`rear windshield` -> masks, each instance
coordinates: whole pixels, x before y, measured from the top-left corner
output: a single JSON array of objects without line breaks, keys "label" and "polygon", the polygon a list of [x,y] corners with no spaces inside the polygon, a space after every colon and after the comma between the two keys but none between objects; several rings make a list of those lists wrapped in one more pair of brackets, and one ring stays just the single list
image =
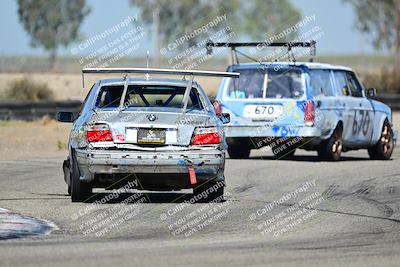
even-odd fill
[{"label": "rear windshield", "polygon": [[[160,107],[183,108],[183,98],[186,87],[143,85],[129,85],[127,91],[124,101],[125,107]],[[101,108],[116,108],[120,106],[124,85],[119,85],[117,86],[104,86],[100,88],[99,94],[96,103],[96,107]],[[187,107],[189,109],[203,109],[203,107],[198,92],[194,87],[191,90]]]},{"label": "rear windshield", "polygon": [[254,69],[239,69],[234,71],[241,73],[239,79],[231,79],[228,86],[228,90],[226,91],[226,95],[231,98],[298,98],[304,95],[304,84],[301,70],[294,68],[281,68],[277,70],[271,68],[263,69]]}]

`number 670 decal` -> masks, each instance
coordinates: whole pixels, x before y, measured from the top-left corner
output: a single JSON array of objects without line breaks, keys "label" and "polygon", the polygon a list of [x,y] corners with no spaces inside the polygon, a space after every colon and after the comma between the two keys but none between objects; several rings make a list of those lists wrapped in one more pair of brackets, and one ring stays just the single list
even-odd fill
[{"label": "number 670 decal", "polygon": [[364,136],[367,135],[369,127],[370,121],[370,116],[368,111],[364,110],[355,110],[354,113],[354,118],[353,123],[352,132],[354,135],[362,133]]}]

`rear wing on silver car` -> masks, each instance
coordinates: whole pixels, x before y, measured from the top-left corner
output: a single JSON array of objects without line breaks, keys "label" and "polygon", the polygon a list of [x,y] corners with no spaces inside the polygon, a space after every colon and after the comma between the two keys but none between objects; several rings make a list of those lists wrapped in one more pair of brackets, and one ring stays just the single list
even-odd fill
[{"label": "rear wing on silver car", "polygon": [[190,70],[167,69],[151,68],[86,68],[81,70],[83,74],[88,73],[95,74],[104,73],[127,74],[131,73],[156,74],[178,75],[199,76],[224,77],[230,77],[235,78],[239,77],[239,73],[227,72],[212,71]]},{"label": "rear wing on silver car", "polygon": [[225,77],[238,78],[240,73],[230,72],[209,71],[193,70],[185,70],[169,69],[147,68],[86,68],[82,70],[82,76],[83,88],[85,88],[84,78],[84,74],[125,74],[125,75],[133,73],[140,74],[146,74],[147,79],[149,74],[161,74],[182,76],[198,76],[221,77]]},{"label": "rear wing on silver car", "polygon": [[[222,77],[239,78],[240,73],[232,72],[207,71],[195,70],[184,70],[170,69],[148,68],[86,68],[82,70],[82,76],[83,88],[85,88],[84,74],[124,74],[125,79],[128,74],[134,73],[137,74],[145,74],[145,78],[149,80],[150,74],[161,74],[183,76],[189,76],[190,78],[187,84],[183,99],[183,112],[185,112],[187,107],[190,91],[192,87],[194,76]],[[128,81],[126,78],[125,81],[123,96],[125,95],[127,90],[128,85]],[[123,97],[121,100],[121,106],[123,103]]]}]

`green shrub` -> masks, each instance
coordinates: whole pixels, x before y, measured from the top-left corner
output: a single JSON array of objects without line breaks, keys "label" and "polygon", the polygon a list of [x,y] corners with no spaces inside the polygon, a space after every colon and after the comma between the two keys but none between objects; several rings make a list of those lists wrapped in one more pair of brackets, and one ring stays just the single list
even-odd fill
[{"label": "green shrub", "polygon": [[35,82],[30,79],[26,77],[22,77],[24,78],[17,79],[10,83],[2,96],[2,100],[15,101],[33,101],[50,100],[54,100],[54,95],[52,91],[48,87],[47,83],[41,83]]}]

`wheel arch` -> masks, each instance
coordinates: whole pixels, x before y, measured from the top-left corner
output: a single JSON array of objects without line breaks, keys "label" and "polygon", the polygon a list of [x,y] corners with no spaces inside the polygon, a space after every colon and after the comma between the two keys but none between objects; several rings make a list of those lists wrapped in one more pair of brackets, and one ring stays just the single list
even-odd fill
[{"label": "wheel arch", "polygon": [[343,121],[342,120],[338,120],[338,121],[334,130],[335,130],[339,127],[343,133],[343,126],[344,128],[343,123]]},{"label": "wheel arch", "polygon": [[387,114],[381,113],[376,113],[375,116],[373,126],[373,131],[371,139],[371,145],[375,145],[379,140],[383,126],[386,120],[391,126],[391,124],[390,120]]},{"label": "wheel arch", "polygon": [[344,128],[343,124],[344,126],[342,119],[339,119],[336,121],[337,122],[331,125],[335,127],[331,127],[327,133],[325,134],[323,139],[329,139],[337,128],[338,128],[339,126],[343,133],[343,126]]}]

